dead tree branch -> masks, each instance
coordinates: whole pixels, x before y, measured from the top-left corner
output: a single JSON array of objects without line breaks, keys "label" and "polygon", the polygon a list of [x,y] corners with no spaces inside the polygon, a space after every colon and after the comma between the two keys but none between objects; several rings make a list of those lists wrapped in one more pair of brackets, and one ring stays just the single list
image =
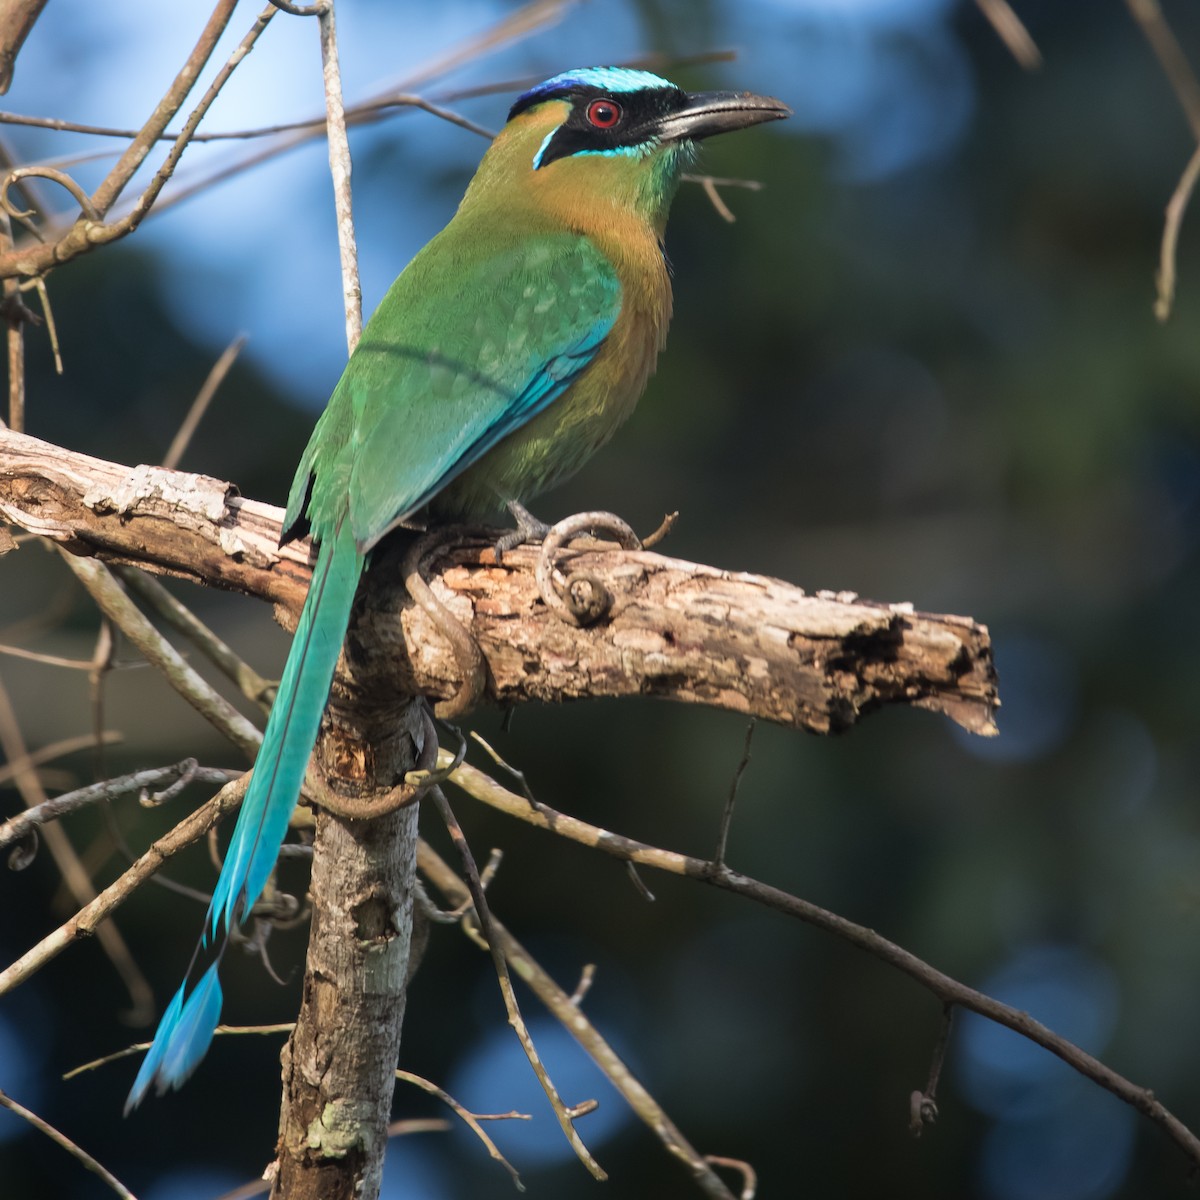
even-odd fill
[{"label": "dead tree branch", "polygon": [[36,22],[48,0],[7,0],[0,8],[0,94],[6,93],[11,85],[15,61],[26,38]]},{"label": "dead tree branch", "polygon": [[[547,611],[534,577],[537,551],[515,550],[497,567],[486,537],[439,554],[431,585],[444,605],[474,636],[486,662],[488,696],[503,703],[640,694],[720,707],[819,733],[840,731],[883,704],[901,703],[940,712],[976,734],[995,733],[996,684],[987,629],[966,617],[918,613],[909,606],[871,603],[848,594],[807,594],[786,582],[603,545],[568,551],[567,575],[586,562],[588,573],[603,580],[613,602],[603,620],[581,628]],[[0,518],[55,541],[69,552],[243,592],[298,612],[308,581],[306,544],[277,549],[280,510],[239,496],[232,485],[212,478],[146,466],[130,468],[81,455],[11,431],[0,429]],[[356,636],[376,651],[356,668],[386,678],[392,693],[445,698],[457,693],[462,673],[450,645],[425,610],[411,603],[399,585],[400,556],[384,551],[370,571]]]}]

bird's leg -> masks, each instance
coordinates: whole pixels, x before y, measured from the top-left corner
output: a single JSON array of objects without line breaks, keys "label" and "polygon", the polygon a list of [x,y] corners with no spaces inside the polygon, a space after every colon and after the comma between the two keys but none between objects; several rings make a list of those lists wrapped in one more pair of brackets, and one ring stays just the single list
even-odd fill
[{"label": "bird's leg", "polygon": [[526,543],[541,543],[550,530],[550,526],[536,518],[517,500],[506,501],[506,507],[516,522],[516,528],[502,535],[494,544],[495,561],[500,562],[504,553]]}]

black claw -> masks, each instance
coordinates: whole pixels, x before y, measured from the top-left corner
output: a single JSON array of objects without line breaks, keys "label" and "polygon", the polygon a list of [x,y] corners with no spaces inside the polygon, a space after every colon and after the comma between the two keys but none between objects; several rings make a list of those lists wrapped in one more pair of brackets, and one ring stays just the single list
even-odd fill
[{"label": "black claw", "polygon": [[524,544],[542,542],[550,530],[550,526],[536,518],[521,504],[515,500],[507,502],[506,507],[516,522],[516,528],[502,535],[494,545],[494,553],[497,563],[502,561],[503,554]]}]

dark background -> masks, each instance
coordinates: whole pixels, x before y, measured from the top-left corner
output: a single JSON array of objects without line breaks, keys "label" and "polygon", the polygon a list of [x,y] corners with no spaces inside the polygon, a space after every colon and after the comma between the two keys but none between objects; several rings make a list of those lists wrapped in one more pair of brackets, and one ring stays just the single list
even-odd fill
[{"label": "dark background", "polygon": [[[1193,147],[1176,99],[1121,2],[1019,4],[1047,61],[1038,74],[1021,72],[972,4],[919,0],[597,3],[449,83],[548,75],[585,61],[738,45],[737,63],[663,71],[684,85],[772,90],[797,108],[794,122],[712,143],[705,169],[762,180],[762,192],[726,191],[738,223],[723,224],[696,186],[683,187],[667,238],[677,276],[670,347],[633,422],[574,480],[535,506],[544,517],[609,507],[646,532],[679,508],[669,554],[984,620],[994,637],[1004,706],[996,741],[971,740],[932,715],[888,709],[836,740],[760,726],[732,832],[730,865],[873,927],[954,976],[1033,1012],[1200,1125],[1200,819],[1197,809],[1200,535],[1200,212],[1184,221],[1176,313],[1161,327],[1150,312],[1163,208]],[[478,854],[506,850],[491,896],[497,913],[569,990],[587,961],[599,967],[586,1007],[697,1147],[754,1163],[761,1197],[910,1194],[1052,1200],[1190,1196],[1187,1162],[1161,1132],[1039,1050],[978,1021],[957,1024],[942,1085],[940,1122],[919,1141],[907,1134],[908,1094],[925,1084],[940,1007],[908,979],[833,938],[695,883],[643,873],[657,901],[636,894],[619,863],[500,818],[459,795],[455,805]],[[68,369],[55,379],[42,335],[30,336],[29,432],[119,462],[158,461],[220,347],[245,329],[252,347],[223,388],[183,463],[278,504],[344,348],[323,146],[288,159],[287,187],[268,202],[237,182],[54,274],[50,286]],[[148,1035],[121,1022],[129,998],[96,943],[77,944],[0,1005],[0,1086],[82,1143],[145,1200],[210,1197],[253,1177],[271,1156],[277,1118],[279,1038],[219,1040],[185,1091],[121,1120],[130,1059],[63,1084],[60,1072]],[[443,1084],[474,1109],[531,1111],[534,1122],[491,1127],[536,1197],[696,1195],[653,1139],[524,1006],[565,1096],[603,1101],[580,1130],[612,1177],[599,1189],[570,1155],[507,1027],[489,962],[453,928],[438,928],[410,995],[401,1065]],[[624,834],[708,855],[746,728],[737,716],[644,701],[522,709],[507,734],[488,710],[473,722],[552,805]],[[483,143],[419,113],[351,134],[367,303],[452,211]],[[106,775],[195,754],[214,766],[241,762],[151,671],[130,665],[105,683],[105,723],[127,739],[105,756]],[[0,561],[0,640],[70,657],[90,655],[97,615],[54,555],[32,545]],[[67,82],[112,76],[71,4],[31,37],[9,105],[12,109],[112,121],[117,108]],[[507,1177],[463,1130],[407,1139],[392,1148],[385,1195],[445,1199],[512,1194]],[[117,920],[162,1004],[177,985],[201,922],[200,905],[148,886]],[[0,672],[33,748],[91,727],[86,676],[2,657]],[[110,1194],[49,1142],[0,1113],[0,1195],[90,1198]],[[69,915],[48,854],[0,882],[0,954],[7,963]],[[286,1021],[295,1013],[304,931],[271,940],[282,989],[239,953],[224,969],[229,1022]],[[287,644],[265,607],[233,596],[178,590],[266,675],[279,671]],[[319,85],[314,34],[294,68],[304,99],[252,86],[214,128],[262,124],[270,103],[307,116]],[[167,813],[118,802],[114,816],[137,851],[204,795],[194,788]],[[349,47],[399,20],[391,5],[347,2],[338,15]],[[465,35],[511,5],[444,5],[435,34]],[[1164,8],[1184,46],[1200,59],[1200,13],[1181,0]],[[51,791],[89,781],[96,766],[86,753],[53,765]],[[201,888],[215,878],[202,848],[170,871]],[[67,824],[81,849],[107,836],[96,812]],[[424,1095],[400,1086],[395,1115],[442,1114]],[[53,154],[62,143],[14,130],[22,160]],[[460,105],[494,128],[511,95]],[[100,856],[100,884],[122,869],[119,855]],[[378,84],[346,71],[352,99]],[[151,72],[160,91],[182,54]],[[0,813],[21,807],[6,787]]]}]

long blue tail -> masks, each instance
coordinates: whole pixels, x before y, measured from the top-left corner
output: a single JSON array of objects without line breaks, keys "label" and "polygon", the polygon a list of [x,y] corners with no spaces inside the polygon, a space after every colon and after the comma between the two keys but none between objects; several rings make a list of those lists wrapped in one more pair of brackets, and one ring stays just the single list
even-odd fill
[{"label": "long blue tail", "polygon": [[301,787],[347,627],[353,598],[365,563],[345,522],[334,535],[321,543],[310,586],[255,765],[209,909],[205,929],[188,973],[189,978],[202,948],[220,938],[215,959],[189,993],[187,977],[164,1014],[124,1107],[127,1115],[154,1085],[159,1095],[181,1086],[196,1068],[211,1042],[220,1014],[222,996],[217,971],[233,921],[243,922],[264,888],[275,863]]}]

